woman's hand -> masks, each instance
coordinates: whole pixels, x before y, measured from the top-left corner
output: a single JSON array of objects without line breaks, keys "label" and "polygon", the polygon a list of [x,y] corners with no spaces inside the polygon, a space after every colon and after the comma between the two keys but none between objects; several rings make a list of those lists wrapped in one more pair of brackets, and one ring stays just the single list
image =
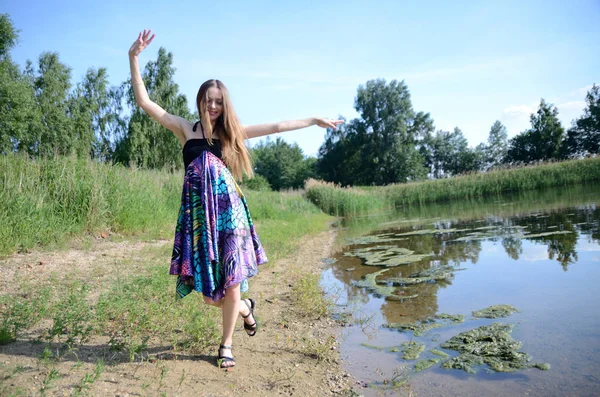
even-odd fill
[{"label": "woman's hand", "polygon": [[337,129],[337,126],[344,123],[344,121],[342,120],[331,120],[323,118],[316,118],[315,121],[316,125],[323,128],[330,128]]},{"label": "woman's hand", "polygon": [[137,40],[133,43],[129,50],[129,56],[136,56],[144,50],[153,40],[155,36],[153,33],[151,36],[152,30],[147,30],[149,31],[144,30],[144,31],[139,33]]}]

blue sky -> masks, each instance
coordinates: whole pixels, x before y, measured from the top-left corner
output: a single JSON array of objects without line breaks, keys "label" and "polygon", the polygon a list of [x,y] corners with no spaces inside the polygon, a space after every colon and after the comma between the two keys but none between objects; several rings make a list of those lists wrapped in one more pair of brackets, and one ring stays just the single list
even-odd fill
[{"label": "blue sky", "polygon": [[[23,67],[27,58],[35,62],[43,51],[58,51],[62,61],[72,68],[72,84],[78,83],[89,67],[106,67],[112,84],[120,84],[129,74],[127,51],[141,29],[151,28],[158,36],[140,58],[141,64],[154,59],[161,45],[174,54],[175,80],[191,104],[201,83],[210,78],[220,78],[228,87],[243,125],[317,116],[333,118],[342,115],[350,119],[358,116],[353,107],[358,86],[374,78],[406,80],[415,110],[430,112],[437,129],[461,128],[472,147],[485,140],[491,126],[498,119],[508,127],[510,137],[529,127],[529,114],[536,110],[541,98],[558,106],[563,127],[581,115],[586,91],[595,83],[600,84],[600,0],[542,1],[325,1],[311,4],[305,1],[174,1],[170,2],[148,1],[27,1],[9,0],[0,12],[9,13],[16,28],[20,29],[20,43],[12,52],[12,58]],[[326,131],[315,126],[307,129],[277,134],[290,142],[297,142],[307,155],[316,155]]]}]

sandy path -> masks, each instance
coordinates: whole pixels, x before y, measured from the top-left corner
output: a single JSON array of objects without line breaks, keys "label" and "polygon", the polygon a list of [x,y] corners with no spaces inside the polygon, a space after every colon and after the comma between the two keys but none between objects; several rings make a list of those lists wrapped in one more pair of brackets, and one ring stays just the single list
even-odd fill
[{"label": "sandy path", "polygon": [[[150,345],[147,350],[157,358],[140,362],[107,364],[99,377],[81,391],[82,395],[105,396],[158,395],[192,396],[258,396],[273,395],[314,396],[338,394],[353,395],[350,376],[340,371],[336,346],[340,329],[329,319],[309,320],[295,316],[290,293],[292,284],[299,274],[318,273],[322,270],[322,260],[331,254],[336,233],[329,231],[314,237],[305,237],[297,253],[264,266],[251,284],[251,294],[257,301],[257,314],[261,322],[257,336],[250,338],[246,336],[239,320],[234,339],[234,351],[237,367],[229,372],[216,368],[216,351],[194,356],[172,355],[170,346]],[[14,292],[16,278],[31,279],[43,284],[59,284],[66,277],[93,283],[98,291],[110,284],[111,275],[126,263],[131,272],[144,266],[143,251],[149,249],[164,249],[171,241],[120,243],[98,241],[94,246],[84,250],[73,249],[59,252],[37,252],[13,256],[0,262],[0,285],[4,294]],[[59,373],[44,394],[66,396],[78,394],[75,385],[80,385],[86,374],[93,373],[97,359],[95,353],[104,348],[105,341],[99,338],[93,339],[78,350],[78,359],[68,358],[57,362],[50,368],[39,359],[45,345],[32,343],[26,335],[18,341],[0,347],[0,395],[40,395],[51,368]],[[317,343],[329,351],[327,360],[321,361],[307,354],[306,341]],[[68,269],[79,269],[75,273]]]}]

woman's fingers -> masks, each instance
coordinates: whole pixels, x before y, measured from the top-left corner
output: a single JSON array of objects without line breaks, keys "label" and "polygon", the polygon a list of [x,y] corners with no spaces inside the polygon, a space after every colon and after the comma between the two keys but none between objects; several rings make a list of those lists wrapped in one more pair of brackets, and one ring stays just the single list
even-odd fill
[{"label": "woman's fingers", "polygon": [[320,119],[319,127],[320,126],[324,128],[330,128],[337,129],[337,126],[345,122],[342,120],[334,120],[324,119]]},{"label": "woman's fingers", "polygon": [[150,44],[156,35],[151,33],[153,31],[144,29],[142,33],[141,31],[138,37],[138,40],[142,46],[146,46]]}]

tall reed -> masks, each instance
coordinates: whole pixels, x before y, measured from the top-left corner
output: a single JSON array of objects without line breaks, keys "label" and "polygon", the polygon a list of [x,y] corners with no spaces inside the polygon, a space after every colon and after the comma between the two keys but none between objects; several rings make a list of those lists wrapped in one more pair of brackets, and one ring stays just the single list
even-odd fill
[{"label": "tall reed", "polygon": [[343,216],[351,216],[400,207],[411,204],[483,197],[549,187],[591,182],[600,180],[600,157],[592,158],[493,171],[485,173],[477,173],[445,179],[390,185],[381,187],[355,188],[343,188],[330,183],[311,180],[306,183],[306,197],[328,214]]},{"label": "tall reed", "polygon": [[166,227],[174,221],[181,190],[181,176],[177,177],[167,172],[133,169],[94,162],[90,160],[72,157],[32,160],[23,155],[8,154],[0,157],[0,255],[10,254],[16,250],[26,250],[38,245],[45,246],[63,243],[68,236],[105,231],[112,231],[126,234],[142,231],[153,238],[166,233]]},{"label": "tall reed", "polygon": [[[36,247],[51,247],[65,244],[70,238],[84,234],[115,233],[122,235],[136,234],[148,238],[172,238],[180,204],[183,172],[172,173],[167,171],[134,169],[70,157],[33,160],[21,154],[0,155],[0,256],[8,255],[16,251],[25,251]],[[273,254],[290,248],[290,240],[322,229],[330,218],[296,192],[245,191],[253,219],[264,232],[262,238],[273,242]],[[281,234],[282,227],[290,231]]]}]

